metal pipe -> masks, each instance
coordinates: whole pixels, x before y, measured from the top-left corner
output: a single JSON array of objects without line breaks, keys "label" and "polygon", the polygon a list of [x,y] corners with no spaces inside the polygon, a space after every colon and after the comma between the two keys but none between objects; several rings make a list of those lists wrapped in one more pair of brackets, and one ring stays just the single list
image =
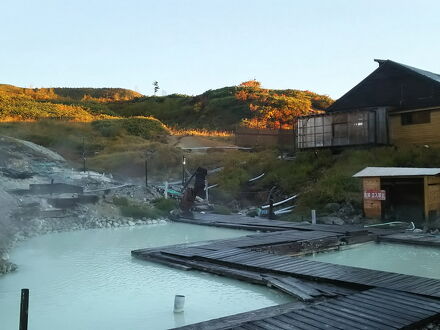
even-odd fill
[{"label": "metal pipe", "polygon": [[256,177],[252,178],[249,180],[248,181],[248,182],[252,182],[257,180],[265,176],[265,173],[262,173],[262,174]]},{"label": "metal pipe", "polygon": [[177,295],[175,296],[174,305],[174,313],[180,313],[184,311],[185,297],[184,295]]},{"label": "metal pipe", "polygon": [[377,227],[389,225],[406,224],[409,228],[411,225],[411,230],[415,229],[415,226],[413,222],[410,222],[408,225],[408,222],[405,222],[395,221],[393,222],[382,223],[378,224],[364,225],[364,228],[373,227]]},{"label": "metal pipe", "polygon": [[316,224],[316,210],[311,210],[311,216],[312,224]]},{"label": "metal pipe", "polygon": [[185,170],[186,160],[185,156],[182,156],[182,184],[184,187],[186,179]]},{"label": "metal pipe", "polygon": [[[297,195],[294,195],[284,200],[277,202],[272,205],[275,207],[281,205],[290,201],[298,197],[299,195],[300,194],[295,194]],[[260,207],[262,208],[260,209],[264,209],[269,208],[270,205],[265,205]]]}]

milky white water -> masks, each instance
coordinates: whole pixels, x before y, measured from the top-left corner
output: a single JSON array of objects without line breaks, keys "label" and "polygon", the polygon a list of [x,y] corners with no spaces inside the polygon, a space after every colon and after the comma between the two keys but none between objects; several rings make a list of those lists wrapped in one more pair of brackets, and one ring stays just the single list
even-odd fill
[{"label": "milky white water", "polygon": [[440,248],[436,248],[401,244],[381,243],[376,243],[372,242],[351,247],[338,251],[319,253],[305,257],[312,260],[364,268],[386,271],[431,278],[440,279]]},{"label": "milky white water", "polygon": [[[164,329],[292,301],[290,297],[269,288],[196,271],[183,271],[132,258],[129,251],[135,249],[206,240],[235,237],[245,235],[249,232],[176,223],[113,229],[103,229],[51,234],[31,239],[18,246],[11,254],[11,260],[20,266],[17,272],[0,277],[0,329],[18,329],[20,288],[30,288],[29,330],[112,329]],[[186,296],[185,313],[175,315],[173,311],[174,294],[182,294]]]}]

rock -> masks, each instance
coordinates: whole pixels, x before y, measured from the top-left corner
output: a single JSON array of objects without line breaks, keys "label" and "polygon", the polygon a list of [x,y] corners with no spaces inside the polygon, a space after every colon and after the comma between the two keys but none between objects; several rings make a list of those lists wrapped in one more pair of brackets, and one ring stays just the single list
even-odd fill
[{"label": "rock", "polygon": [[129,220],[128,223],[129,226],[134,226],[135,224],[133,221]]},{"label": "rock", "polygon": [[349,203],[345,203],[347,204],[342,205],[337,212],[337,216],[341,217],[349,217],[357,213],[353,206]]},{"label": "rock", "polygon": [[436,218],[436,219],[431,221],[429,224],[429,228],[434,229],[440,229],[440,218]]},{"label": "rock", "polygon": [[9,254],[7,252],[3,252],[1,255],[0,259],[4,261],[10,260],[9,259]]},{"label": "rock", "polygon": [[326,216],[322,217],[318,217],[317,220],[318,223],[329,224],[341,225],[345,224],[345,221],[338,217],[332,216]]},{"label": "rock", "polygon": [[326,204],[324,208],[325,210],[326,211],[330,213],[334,213],[340,210],[341,206],[339,203],[330,203]]}]

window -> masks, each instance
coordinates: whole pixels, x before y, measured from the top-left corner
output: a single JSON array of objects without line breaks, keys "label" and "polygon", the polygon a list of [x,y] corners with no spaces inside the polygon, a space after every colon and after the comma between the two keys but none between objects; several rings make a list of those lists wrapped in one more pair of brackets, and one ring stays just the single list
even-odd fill
[{"label": "window", "polygon": [[404,125],[410,125],[417,124],[430,123],[431,121],[430,111],[420,111],[418,112],[413,112],[405,113],[401,114],[401,124]]}]

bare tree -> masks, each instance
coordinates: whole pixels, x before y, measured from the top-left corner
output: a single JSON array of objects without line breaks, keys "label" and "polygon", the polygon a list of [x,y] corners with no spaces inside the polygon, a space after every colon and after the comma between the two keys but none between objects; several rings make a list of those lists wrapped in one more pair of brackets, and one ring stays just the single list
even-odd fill
[{"label": "bare tree", "polygon": [[160,89],[157,81],[155,81],[151,84],[154,86],[154,96],[156,96],[156,94],[158,91]]}]

